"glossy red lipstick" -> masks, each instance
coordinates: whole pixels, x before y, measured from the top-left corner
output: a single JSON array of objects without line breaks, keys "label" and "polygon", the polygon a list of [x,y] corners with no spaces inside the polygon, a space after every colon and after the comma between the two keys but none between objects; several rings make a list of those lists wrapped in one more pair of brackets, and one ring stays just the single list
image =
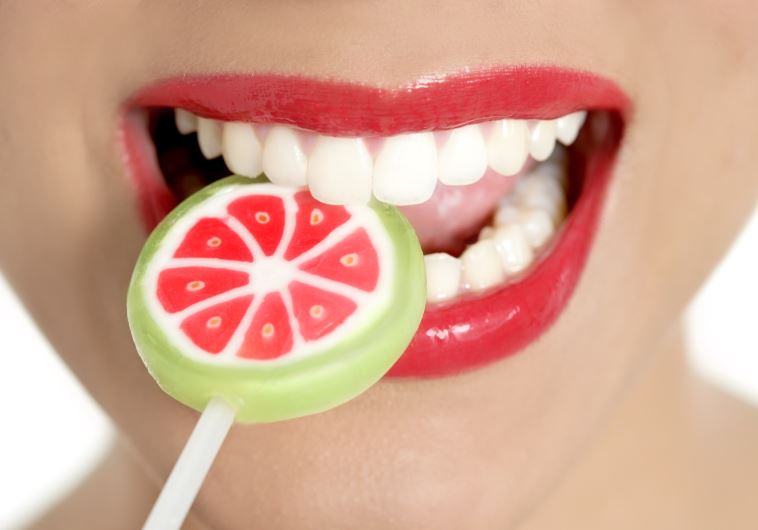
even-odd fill
[{"label": "glossy red lipstick", "polygon": [[623,131],[623,122],[631,107],[628,99],[614,83],[591,74],[552,67],[497,68],[459,75],[425,78],[400,88],[383,88],[278,75],[236,75],[202,76],[161,81],[140,92],[127,105],[121,129],[125,156],[146,224],[152,228],[173,206],[176,201],[162,179],[146,129],[134,108],[157,107],[181,107],[208,118],[265,123],[284,123],[325,134],[344,136],[385,136],[402,132],[450,129],[466,124],[505,118],[552,119],[577,110],[604,110],[605,134],[599,137],[586,129],[572,150],[572,177],[577,199],[561,233],[556,236],[552,249],[519,280],[479,295],[469,295],[445,304],[428,306],[419,330],[402,358],[389,373],[393,376],[440,376],[458,373],[499,360],[521,350],[543,333],[560,315],[579,281],[596,229],[615,156]]}]

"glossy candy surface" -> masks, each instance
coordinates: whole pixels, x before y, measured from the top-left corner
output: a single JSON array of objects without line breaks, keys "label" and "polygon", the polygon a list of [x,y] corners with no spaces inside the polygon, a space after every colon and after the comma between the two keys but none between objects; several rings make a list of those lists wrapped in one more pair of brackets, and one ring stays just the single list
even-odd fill
[{"label": "glossy candy surface", "polygon": [[425,282],[422,250],[408,221],[393,207],[378,203],[345,207],[320,204],[305,190],[278,187],[260,179],[230,177],[201,190],[178,206],[151,234],[139,258],[129,290],[128,313],[134,339],[144,363],[164,391],[189,406],[201,411],[212,397],[221,397],[238,409],[237,421],[258,422],[278,421],[326,410],[349,400],[379,380],[405,350],[419,324],[425,305]]}]

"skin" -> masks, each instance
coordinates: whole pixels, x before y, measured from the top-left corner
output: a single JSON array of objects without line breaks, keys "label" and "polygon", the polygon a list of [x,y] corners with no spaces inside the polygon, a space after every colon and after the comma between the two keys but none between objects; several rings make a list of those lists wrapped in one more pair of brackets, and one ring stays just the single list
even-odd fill
[{"label": "skin", "polygon": [[[616,80],[635,103],[603,220],[584,276],[566,312],[546,335],[520,355],[475,372],[441,380],[384,382],[349,404],[317,416],[277,425],[235,427],[205,485],[187,527],[294,529],[461,529],[513,528],[530,518],[530,529],[551,528],[550,521],[586,521],[593,504],[571,519],[572,497],[596,496],[633,482],[635,465],[622,466],[604,481],[566,479],[551,501],[544,500],[586,447],[602,457],[601,427],[610,415],[647,433],[658,432],[655,422],[634,424],[616,404],[629,382],[657,352],[678,350],[660,341],[676,327],[680,313],[740,228],[758,196],[753,160],[758,124],[751,113],[758,88],[758,54],[753,37],[758,8],[747,0],[696,0],[685,5],[654,1],[622,2],[434,1],[340,2],[336,0],[208,3],[51,1],[6,0],[0,3],[0,151],[4,190],[0,197],[0,265],[50,341],[118,426],[122,438],[106,471],[101,471],[102,489],[90,484],[90,496],[105,496],[113,473],[122,473],[125,480],[109,518],[133,529],[146,513],[145,484],[156,486],[167,475],[197,415],[162,394],[143,368],[133,348],[125,317],[124,298],[133,263],[145,238],[116,145],[118,105],[134,91],[155,79],[191,72],[233,71],[299,73],[392,87],[427,74],[495,64],[548,63],[587,69]],[[673,399],[684,366],[676,364],[653,397],[629,399],[653,412]],[[670,407],[664,426],[704,403],[734,412],[737,405],[722,396]],[[688,505],[688,488],[666,488],[655,474],[654,487]],[[755,463],[754,445],[720,448]],[[727,481],[739,490],[738,465],[712,485],[714,493]],[[682,442],[709,434],[674,426]],[[74,497],[66,516],[69,526],[82,518]],[[643,502],[631,494],[620,513],[627,513]],[[651,518],[667,529],[667,520],[651,507]],[[756,424],[755,415],[743,411],[741,422]],[[39,527],[55,527],[55,513]],[[663,477],[671,462],[661,455]],[[720,450],[702,456],[715,459]]]}]

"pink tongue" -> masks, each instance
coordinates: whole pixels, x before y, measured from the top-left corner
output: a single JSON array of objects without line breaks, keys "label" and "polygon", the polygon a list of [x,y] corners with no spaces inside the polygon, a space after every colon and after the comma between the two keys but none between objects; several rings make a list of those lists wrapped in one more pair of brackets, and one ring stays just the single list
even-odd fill
[{"label": "pink tongue", "polygon": [[477,233],[493,213],[498,202],[518,180],[519,175],[504,177],[489,169],[476,184],[459,186],[449,186],[438,182],[435,192],[429,201],[418,205],[398,207],[413,225],[425,253],[440,251],[459,253],[467,241]]}]

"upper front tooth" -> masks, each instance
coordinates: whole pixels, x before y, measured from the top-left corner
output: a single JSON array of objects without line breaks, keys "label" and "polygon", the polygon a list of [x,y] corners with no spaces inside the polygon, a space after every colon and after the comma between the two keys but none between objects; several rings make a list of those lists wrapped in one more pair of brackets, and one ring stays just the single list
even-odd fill
[{"label": "upper front tooth", "polygon": [[198,117],[197,134],[197,138],[200,149],[206,159],[212,159],[221,155],[222,151],[222,128],[221,123],[215,120]]},{"label": "upper front tooth", "polygon": [[180,133],[185,135],[197,131],[197,124],[198,120],[196,116],[185,109],[177,108],[175,110],[175,122],[177,129]]},{"label": "upper front tooth", "polygon": [[436,254],[425,255],[424,259],[426,271],[427,291],[427,300],[433,302],[447,300],[456,296],[459,288],[461,276],[461,264],[460,260],[445,253],[434,253]]},{"label": "upper front tooth", "polygon": [[492,239],[483,239],[467,247],[461,257],[464,281],[474,290],[481,290],[496,285],[504,280],[504,272],[501,263],[501,259],[494,242]]},{"label": "upper front tooth", "polygon": [[556,137],[556,126],[554,120],[538,120],[533,125],[530,132],[529,145],[530,156],[537,161],[543,161],[550,157],[554,149]]},{"label": "upper front tooth", "polygon": [[494,122],[487,144],[488,163],[497,173],[508,176],[518,173],[524,165],[528,155],[528,130],[525,120],[511,120],[507,119]]},{"label": "upper front tooth", "polygon": [[438,171],[436,146],[433,133],[428,132],[403,134],[387,138],[378,155],[374,164],[373,187],[374,195],[381,201],[397,205],[412,205],[424,202],[432,196],[436,185]]},{"label": "upper front tooth", "polygon": [[486,146],[479,125],[468,125],[452,131],[439,155],[439,180],[443,183],[449,185],[464,185],[473,183],[479,180],[487,170],[487,153]]},{"label": "upper front tooth", "polygon": [[502,266],[506,273],[513,274],[520,272],[530,264],[533,258],[533,251],[523,230],[518,224],[512,224],[497,228],[492,240],[499,255],[502,261]]},{"label": "upper front tooth", "polygon": [[316,140],[309,158],[307,173],[307,180],[310,191],[315,198],[327,204],[339,204],[364,203],[370,201],[372,188],[372,160],[364,141],[360,138],[342,138],[326,136],[319,136]]},{"label": "upper front tooth", "polygon": [[279,185],[297,187],[304,186],[306,182],[307,158],[301,146],[297,133],[290,127],[282,125],[275,125],[270,130],[264,142],[262,160],[262,169],[266,176],[274,183]]},{"label": "upper front tooth", "polygon": [[256,135],[252,124],[239,122],[228,122],[223,124],[222,141],[223,156],[227,166],[232,172],[242,176],[255,177],[262,172],[262,146]]},{"label": "upper front tooth", "polygon": [[556,120],[556,136],[559,141],[565,145],[569,145],[574,142],[586,118],[586,111],[579,111],[564,116]]}]

